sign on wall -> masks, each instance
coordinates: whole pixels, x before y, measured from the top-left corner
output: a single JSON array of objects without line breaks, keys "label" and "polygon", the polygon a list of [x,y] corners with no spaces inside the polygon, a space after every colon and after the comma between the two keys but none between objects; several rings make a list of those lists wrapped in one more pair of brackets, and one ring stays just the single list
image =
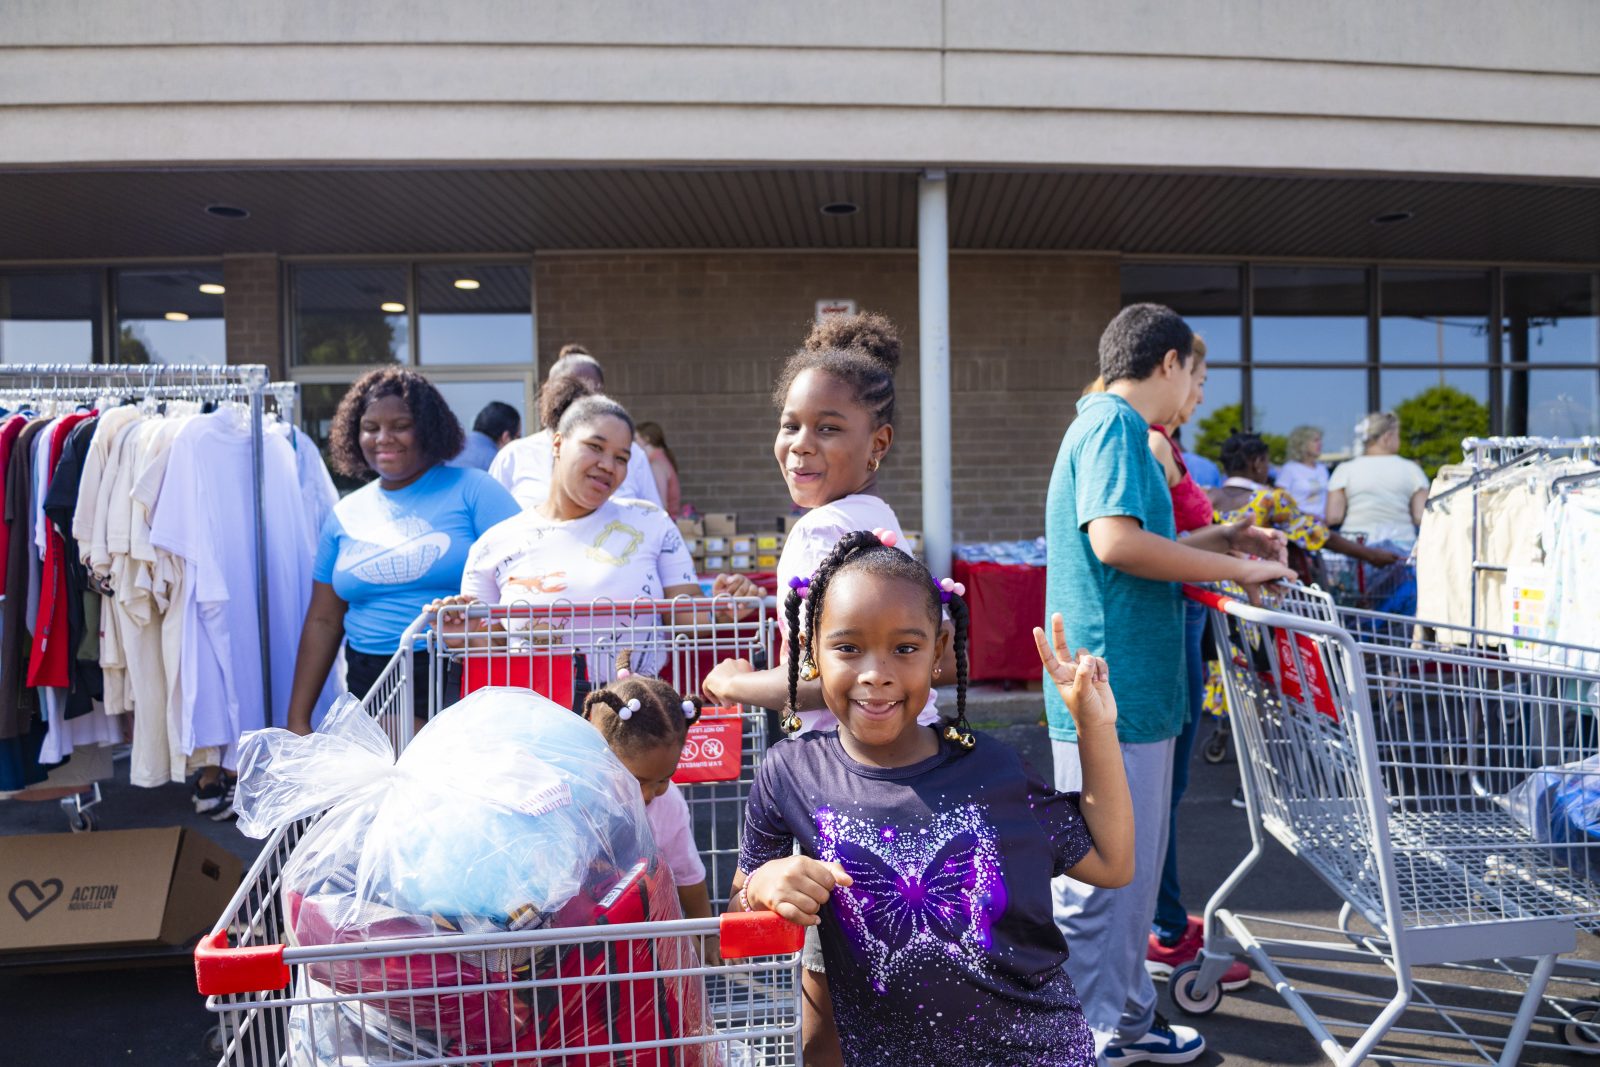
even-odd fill
[{"label": "sign on wall", "polygon": [[817,301],[815,307],[815,319],[819,323],[826,317],[834,315],[854,315],[857,311],[857,303],[853,300],[822,299]]}]

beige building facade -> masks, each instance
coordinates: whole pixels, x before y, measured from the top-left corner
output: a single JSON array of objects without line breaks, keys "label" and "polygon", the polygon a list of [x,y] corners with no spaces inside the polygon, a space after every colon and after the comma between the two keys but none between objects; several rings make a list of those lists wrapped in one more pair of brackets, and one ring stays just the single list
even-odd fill
[{"label": "beige building facade", "polygon": [[891,0],[881,4],[388,2],[211,4],[174,0],[131,5],[25,0],[0,8],[0,362],[261,361],[304,384],[307,428],[317,434],[343,386],[371,364],[410,362],[437,378],[466,422],[486,399],[509,399],[529,416],[537,374],[564,342],[581,341],[606,363],[610,386],[639,418],[661,422],[681,464],[685,498],[704,510],[775,516],[786,504],[771,456],[773,372],[826,300],[888,312],[904,330],[901,419],[884,489],[905,522],[962,541],[1039,535],[1046,479],[1105,321],[1129,299],[1164,299],[1197,322],[1213,351],[1207,414],[1238,403],[1240,421],[1280,434],[1298,422],[1324,423],[1335,449],[1360,413],[1445,386],[1481,406],[1484,432],[1600,433],[1600,7],[1578,0],[1524,6],[1460,0],[1309,5],[1261,0],[1154,5],[1084,0]]}]

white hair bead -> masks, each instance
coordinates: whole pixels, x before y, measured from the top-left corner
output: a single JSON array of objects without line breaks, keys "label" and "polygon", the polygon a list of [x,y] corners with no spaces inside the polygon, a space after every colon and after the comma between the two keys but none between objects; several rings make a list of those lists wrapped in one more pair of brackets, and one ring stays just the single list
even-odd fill
[{"label": "white hair bead", "polygon": [[618,710],[618,716],[623,721],[628,721],[634,713],[640,710],[641,706],[641,702],[636,697],[626,702],[621,709]]}]

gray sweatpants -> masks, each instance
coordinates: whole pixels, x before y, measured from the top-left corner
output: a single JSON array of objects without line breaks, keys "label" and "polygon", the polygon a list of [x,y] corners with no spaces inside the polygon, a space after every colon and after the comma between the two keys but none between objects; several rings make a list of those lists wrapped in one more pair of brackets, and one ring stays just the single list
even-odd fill
[{"label": "gray sweatpants", "polygon": [[[1053,881],[1054,918],[1066,937],[1070,954],[1067,967],[1082,1003],[1084,1016],[1094,1033],[1098,1053],[1112,1042],[1121,1043],[1141,1040],[1153,1023],[1157,993],[1144,965],[1152,918],[1159,890],[1169,825],[1173,740],[1154,743],[1120,745],[1132,799],[1135,828],[1135,872],[1133,882],[1120,889],[1100,889],[1066,877]],[[1052,741],[1055,787],[1065,792],[1082,790],[1082,776],[1077,743]]]}]

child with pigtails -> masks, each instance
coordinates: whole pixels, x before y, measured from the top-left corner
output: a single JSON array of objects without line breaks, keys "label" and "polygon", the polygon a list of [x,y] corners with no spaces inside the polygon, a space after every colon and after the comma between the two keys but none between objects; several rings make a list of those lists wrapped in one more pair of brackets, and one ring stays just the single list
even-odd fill
[{"label": "child with pigtails", "polygon": [[[1103,660],[1066,650],[1061,616],[1052,618],[1052,638],[1035,629],[1039,655],[1079,728],[1084,775],[1082,792],[1060,793],[1007,746],[972,731],[965,720],[965,606],[954,583],[936,583],[922,565],[875,533],[848,533],[809,578],[794,579],[786,597],[790,718],[804,677],[815,681],[838,729],[805,733],[771,749],[752,787],[732,908],[772,911],[818,931],[843,1060],[853,1065],[940,1064],[1094,1065],[1095,1044],[1064,966],[1068,948],[1052,917],[1050,879],[1063,874],[1107,888],[1125,884],[1132,878],[1132,807],[1115,731],[1116,707]],[[937,663],[952,643],[957,664],[956,715],[943,725],[919,725]],[[940,625],[947,606],[953,627]]]},{"label": "child with pigtails", "polygon": [[701,704],[697,697],[684,698],[662,679],[632,674],[623,653],[613,682],[586,695],[581,714],[600,733],[616,757],[637,778],[658,852],[672,874],[685,918],[704,918],[712,915],[704,865],[696,847],[689,807],[673,780],[690,726],[699,719]]}]

